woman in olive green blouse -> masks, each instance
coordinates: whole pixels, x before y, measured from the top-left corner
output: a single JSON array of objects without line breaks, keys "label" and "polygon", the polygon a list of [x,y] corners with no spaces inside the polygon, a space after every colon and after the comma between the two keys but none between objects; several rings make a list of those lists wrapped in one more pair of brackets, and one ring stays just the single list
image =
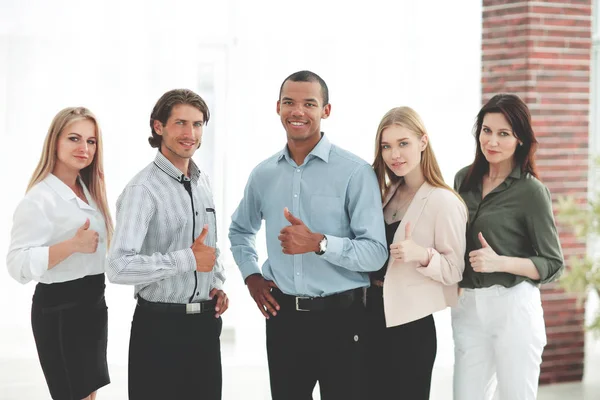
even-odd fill
[{"label": "woman in olive green blouse", "polygon": [[532,400],[536,398],[542,353],[546,340],[539,285],[554,280],[564,268],[564,261],[553,216],[551,198],[547,187],[538,180],[534,157],[537,145],[528,108],[517,95],[499,94],[490,99],[479,112],[475,128],[476,153],[474,162],[456,174],[454,186],[469,208],[464,275],[460,285],[464,290],[457,307],[452,309],[452,322],[455,345],[454,400],[474,400],[491,399],[496,391],[500,400]]}]

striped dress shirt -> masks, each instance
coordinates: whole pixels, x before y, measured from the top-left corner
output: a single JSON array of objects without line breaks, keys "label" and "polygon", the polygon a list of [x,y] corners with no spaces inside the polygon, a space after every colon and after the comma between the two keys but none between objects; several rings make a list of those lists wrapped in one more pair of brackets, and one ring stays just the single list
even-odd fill
[{"label": "striped dress shirt", "polygon": [[190,303],[208,300],[211,288],[221,289],[225,280],[224,271],[217,248],[217,260],[211,273],[197,272],[195,258],[191,249],[192,242],[201,232],[204,224],[208,224],[209,232],[204,244],[216,248],[217,239],[215,207],[207,175],[199,170],[196,164],[190,159],[189,179],[159,152],[154,160],[130,181],[117,201],[116,227],[109,254],[107,274],[108,280],[114,283],[135,285],[134,295],[153,302],[178,303]]}]

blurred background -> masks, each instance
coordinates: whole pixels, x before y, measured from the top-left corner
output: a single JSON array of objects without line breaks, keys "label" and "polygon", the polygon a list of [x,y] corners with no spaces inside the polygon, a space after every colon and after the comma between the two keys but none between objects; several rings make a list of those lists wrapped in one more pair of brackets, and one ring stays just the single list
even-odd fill
[{"label": "blurred background", "polygon": [[[592,190],[589,157],[599,145],[596,120],[600,90],[596,90],[597,50],[597,0],[533,1],[420,1],[400,0],[283,2],[271,0],[178,0],[32,1],[0,0],[0,165],[2,188],[0,218],[0,261],[6,258],[13,212],[38,161],[44,138],[53,116],[65,106],[87,106],[97,115],[103,132],[108,199],[114,216],[116,199],[128,181],[154,158],[155,152],[148,144],[150,111],[163,92],[175,88],[189,88],[200,94],[210,106],[211,118],[194,159],[211,177],[217,211],[220,246],[227,273],[226,288],[232,303],[224,318],[223,336],[224,399],[269,399],[263,318],[249,296],[231,256],[226,232],[252,167],[285,146],[285,134],[275,110],[281,81],[292,72],[308,68],[320,75],[329,85],[332,114],[321,126],[333,142],[371,162],[373,158],[375,133],[379,120],[390,108],[408,104],[423,117],[446,182],[452,184],[455,172],[472,161],[474,153],[473,122],[482,102],[498,91],[518,92],[530,105],[540,133],[542,177],[553,193],[568,193],[585,199]],[[556,310],[574,310],[548,325],[550,339],[556,325],[558,354],[551,353],[542,375],[543,383],[576,382],[542,387],[539,398],[569,398],[600,397],[600,384],[587,376],[600,373],[598,343],[588,339],[586,362],[583,322],[598,306],[594,296],[587,303],[587,312],[574,306],[573,298],[551,286],[544,301],[549,316]],[[0,272],[0,399],[49,399],[28,319],[34,283],[23,286],[10,279],[4,267]],[[106,297],[109,309],[109,365],[113,383],[99,392],[99,399],[126,399],[127,352],[131,317],[135,306],[132,287],[108,284]],[[453,348],[448,310],[435,315],[439,341],[431,399],[451,399]],[[566,254],[585,253],[588,246],[564,233]],[[258,237],[262,264],[266,255],[263,237]],[[549,397],[565,392],[571,397]]]}]

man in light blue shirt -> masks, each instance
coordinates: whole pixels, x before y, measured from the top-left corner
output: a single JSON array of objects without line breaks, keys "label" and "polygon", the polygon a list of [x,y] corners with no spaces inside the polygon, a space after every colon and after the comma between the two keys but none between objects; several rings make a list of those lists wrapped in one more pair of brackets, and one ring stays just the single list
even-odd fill
[{"label": "man in light blue shirt", "polygon": [[[332,144],[320,129],[320,121],[330,115],[327,84],[311,71],[300,71],[287,77],[281,86],[277,110],[287,134],[287,145],[283,150],[259,164],[251,173],[241,202],[233,215],[229,234],[233,255],[252,297],[267,320],[267,343],[272,399],[311,399],[315,383],[319,381],[322,399],[363,399],[362,351],[365,328],[363,288],[369,285],[369,272],[378,270],[388,258],[380,194],[375,175],[370,165],[358,157]],[[255,244],[255,237],[265,219],[268,258],[260,271]]]}]

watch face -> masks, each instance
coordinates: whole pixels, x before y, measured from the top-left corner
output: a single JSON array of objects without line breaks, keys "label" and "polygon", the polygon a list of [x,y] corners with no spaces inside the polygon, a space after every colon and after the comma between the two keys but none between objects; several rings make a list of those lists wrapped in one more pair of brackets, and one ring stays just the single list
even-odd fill
[{"label": "watch face", "polygon": [[320,249],[321,252],[325,252],[327,247],[327,238],[325,237],[320,241],[319,245]]}]

